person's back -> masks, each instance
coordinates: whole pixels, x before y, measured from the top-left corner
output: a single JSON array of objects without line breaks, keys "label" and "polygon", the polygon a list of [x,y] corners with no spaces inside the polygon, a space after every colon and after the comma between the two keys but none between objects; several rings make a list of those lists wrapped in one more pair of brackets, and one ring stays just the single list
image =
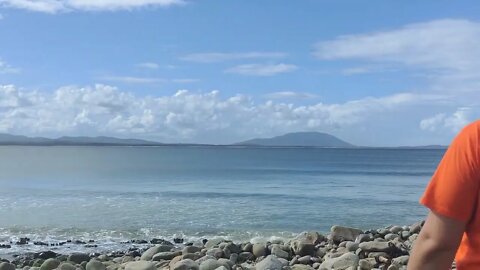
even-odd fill
[{"label": "person's back", "polygon": [[480,269],[480,198],[479,194],[480,180],[480,121],[476,121],[464,128],[451,144],[444,156],[420,201],[424,205],[431,210],[427,218],[424,226],[414,246],[408,267],[409,270],[424,270],[433,269],[438,270],[449,269],[455,256],[457,269],[461,270]]}]

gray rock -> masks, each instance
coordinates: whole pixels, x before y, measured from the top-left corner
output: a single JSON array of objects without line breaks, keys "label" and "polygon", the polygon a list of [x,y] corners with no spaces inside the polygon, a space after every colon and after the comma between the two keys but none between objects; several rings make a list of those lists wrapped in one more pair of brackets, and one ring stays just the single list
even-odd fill
[{"label": "gray rock", "polygon": [[399,265],[407,265],[409,260],[409,255],[406,255],[402,256],[392,259],[392,263]]},{"label": "gray rock", "polygon": [[357,269],[359,261],[359,257],[356,255],[352,253],[346,253],[341,256],[336,258],[332,258],[327,260],[320,265],[319,270],[345,270],[350,269],[354,270]]},{"label": "gray rock", "polygon": [[293,241],[291,245],[291,248],[295,254],[303,257],[304,256],[309,255],[313,256],[315,253],[315,245],[311,243],[303,241]]},{"label": "gray rock", "polygon": [[399,270],[399,267],[394,264],[392,264],[386,269],[389,270]]},{"label": "gray rock", "polygon": [[399,226],[392,226],[389,230],[391,233],[396,234],[401,233],[399,232],[403,231],[403,228]]},{"label": "gray rock", "polygon": [[59,260],[51,258],[52,259],[48,259],[43,262],[40,268],[40,270],[52,270],[56,268],[60,265],[61,262]]},{"label": "gray rock", "polygon": [[274,255],[270,255],[268,256],[258,263],[256,264],[255,269],[258,270],[282,270],[283,265],[281,261]]},{"label": "gray rock", "polygon": [[86,266],[86,270],[106,270],[106,266],[101,262],[97,260],[93,260],[93,259],[89,261]]},{"label": "gray rock", "polygon": [[316,245],[322,242],[322,241],[326,241],[328,239],[326,237],[318,233],[318,232],[311,231],[309,232],[303,232],[295,237],[292,241],[300,241],[310,243],[314,245]]},{"label": "gray rock", "polygon": [[239,254],[237,260],[238,261],[241,263],[244,262],[254,260],[255,256],[252,253],[248,252],[243,252]]},{"label": "gray rock", "polygon": [[359,243],[354,242],[350,241],[348,241],[345,246],[348,251],[352,252],[356,251],[359,247]]},{"label": "gray rock", "polygon": [[199,264],[194,261],[190,259],[185,259],[175,263],[171,269],[172,270],[199,270]]},{"label": "gray rock", "polygon": [[158,253],[162,252],[166,252],[171,250],[172,248],[172,246],[168,245],[159,245],[152,247],[147,250],[142,254],[141,259],[142,260],[148,261],[152,260],[153,256]]},{"label": "gray rock", "polygon": [[90,261],[90,256],[88,254],[82,253],[74,253],[68,256],[68,261],[75,262],[73,263],[80,264],[85,261]]},{"label": "gray rock", "polygon": [[207,259],[200,264],[199,269],[200,270],[214,270],[223,265],[215,259]]},{"label": "gray rock", "polygon": [[209,249],[219,245],[221,243],[225,241],[223,238],[213,238],[215,239],[208,240],[206,244],[205,245],[206,248]]},{"label": "gray rock", "polygon": [[222,265],[222,266],[219,267],[214,270],[229,270],[229,269]]},{"label": "gray rock", "polygon": [[135,261],[133,262],[128,262],[125,266],[125,270],[156,270],[156,269],[155,265],[151,262],[145,261]]},{"label": "gray rock", "polygon": [[333,226],[331,229],[330,237],[335,243],[339,243],[343,241],[354,241],[357,237],[358,236],[363,233],[363,231],[359,229],[340,226]]},{"label": "gray rock", "polygon": [[421,230],[423,225],[423,220],[422,222],[418,222],[410,226],[410,230],[409,230],[411,234],[416,234],[420,233]]},{"label": "gray rock", "polygon": [[63,262],[58,268],[58,269],[63,270],[76,270],[76,267],[73,265],[69,263],[65,262]]},{"label": "gray rock", "polygon": [[369,234],[365,234],[361,233],[363,234],[358,235],[355,240],[356,243],[366,242],[371,241],[375,240],[374,239],[373,235]]},{"label": "gray rock", "polygon": [[254,244],[252,248],[252,252],[254,256],[258,258],[266,255],[266,246],[263,244]]},{"label": "gray rock", "polygon": [[100,261],[105,262],[110,260],[110,259],[107,255],[103,254],[99,256],[96,258]]},{"label": "gray rock", "polygon": [[217,258],[217,259],[223,257],[224,254],[223,249],[219,248],[211,248],[213,249],[209,249],[206,253],[206,255],[207,255]]},{"label": "gray rock", "polygon": [[0,265],[0,270],[16,270],[16,269],[15,265],[5,262],[1,262]]},{"label": "gray rock", "polygon": [[181,255],[181,253],[179,252],[160,252],[156,254],[152,257],[153,262],[154,261],[167,260],[171,260],[177,256]]},{"label": "gray rock", "polygon": [[364,242],[359,244],[359,248],[367,252],[387,252],[391,250],[391,247],[389,242],[370,241],[371,242]]},{"label": "gray rock", "polygon": [[277,256],[278,258],[282,258],[287,259],[289,258],[289,253],[283,250],[279,245],[275,244],[271,246],[271,254]]},{"label": "gray rock", "polygon": [[308,255],[306,256],[305,256],[298,258],[298,262],[301,264],[311,264],[312,262],[312,256]]},{"label": "gray rock", "polygon": [[314,268],[312,266],[308,265],[301,264],[297,264],[290,267],[291,270],[314,270]]},{"label": "gray rock", "polygon": [[399,235],[398,235],[394,233],[390,233],[386,235],[385,235],[384,239],[388,241],[391,241],[397,238],[399,238]]},{"label": "gray rock", "polygon": [[220,264],[221,265],[227,268],[227,269],[231,269],[234,265],[234,263],[232,263],[229,259],[223,258],[221,258],[217,260]]},{"label": "gray rock", "polygon": [[201,250],[201,248],[194,246],[186,246],[182,251],[182,253],[183,255],[193,253],[200,252]]},{"label": "gray rock", "polygon": [[366,258],[368,259],[363,259],[359,260],[359,266],[358,264],[359,270],[369,270],[373,269],[376,263],[376,262],[375,258]]}]

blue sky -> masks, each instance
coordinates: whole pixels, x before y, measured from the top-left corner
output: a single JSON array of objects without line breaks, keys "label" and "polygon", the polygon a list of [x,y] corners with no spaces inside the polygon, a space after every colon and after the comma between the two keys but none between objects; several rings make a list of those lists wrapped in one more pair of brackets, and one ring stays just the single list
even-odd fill
[{"label": "blue sky", "polygon": [[142,138],[173,142],[229,143],[254,137],[267,137],[295,131],[319,131],[331,133],[358,145],[400,145],[447,144],[461,127],[479,117],[480,75],[476,75],[480,66],[475,59],[480,59],[480,6],[473,1],[328,1],[324,0],[284,1],[95,0],[0,0],[0,132],[38,136],[85,135],[105,135]]}]

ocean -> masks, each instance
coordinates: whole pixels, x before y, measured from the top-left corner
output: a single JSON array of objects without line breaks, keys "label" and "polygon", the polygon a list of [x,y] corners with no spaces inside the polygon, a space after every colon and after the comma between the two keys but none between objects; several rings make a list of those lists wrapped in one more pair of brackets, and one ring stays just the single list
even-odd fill
[{"label": "ocean", "polygon": [[[406,225],[414,223],[424,218],[428,210],[418,204],[418,200],[444,152],[440,149],[393,149],[371,148],[346,149],[322,148],[166,147],[61,147],[0,146],[0,244],[14,242],[23,237],[53,245],[68,240],[95,241],[95,250],[113,250],[125,248],[127,240],[161,238],[169,240],[176,238],[192,241],[219,236],[237,241],[249,240],[253,238],[290,237],[303,231],[314,230],[326,234],[332,225],[337,224],[365,229],[376,228],[392,224]],[[0,254],[39,250],[43,247],[31,245],[0,250]],[[70,251],[89,249],[83,245],[68,244],[54,249]]]}]

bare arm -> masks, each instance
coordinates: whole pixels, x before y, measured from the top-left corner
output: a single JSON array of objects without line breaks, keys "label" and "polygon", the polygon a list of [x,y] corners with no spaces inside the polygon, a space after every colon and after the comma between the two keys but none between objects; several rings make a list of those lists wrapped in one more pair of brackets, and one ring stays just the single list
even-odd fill
[{"label": "bare arm", "polygon": [[450,269],[465,229],[465,223],[461,221],[444,216],[434,212],[430,212],[427,218],[424,226],[415,243],[408,265],[408,270],[445,270]]}]

